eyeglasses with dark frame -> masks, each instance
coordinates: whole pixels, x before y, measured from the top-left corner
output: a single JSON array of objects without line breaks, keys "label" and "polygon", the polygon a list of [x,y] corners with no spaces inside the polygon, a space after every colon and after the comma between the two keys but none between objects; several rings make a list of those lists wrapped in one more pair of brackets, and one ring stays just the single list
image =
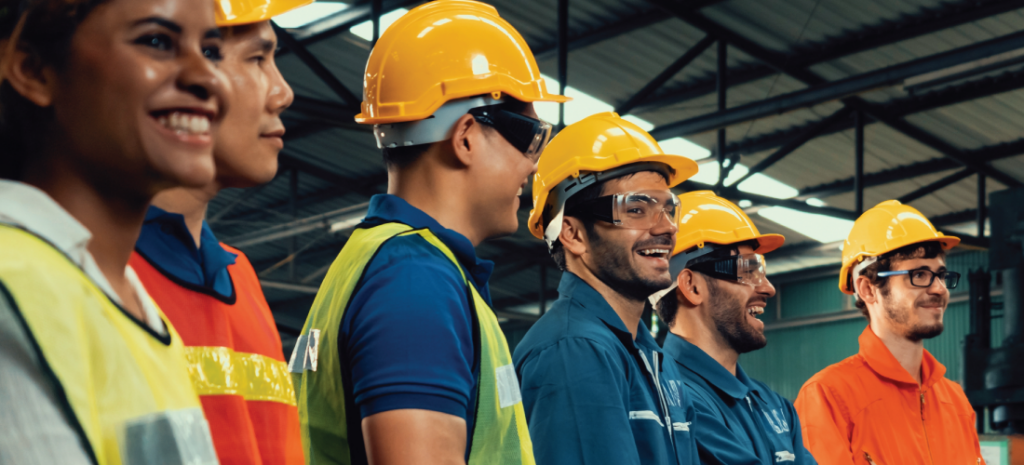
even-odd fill
[{"label": "eyeglasses with dark frame", "polygon": [[912,270],[888,271],[878,272],[877,276],[881,278],[902,275],[908,275],[910,279],[911,284],[916,287],[927,288],[933,284],[936,277],[940,278],[947,289],[954,289],[957,287],[961,274],[957,272],[943,270],[936,272],[926,269],[916,269]]}]

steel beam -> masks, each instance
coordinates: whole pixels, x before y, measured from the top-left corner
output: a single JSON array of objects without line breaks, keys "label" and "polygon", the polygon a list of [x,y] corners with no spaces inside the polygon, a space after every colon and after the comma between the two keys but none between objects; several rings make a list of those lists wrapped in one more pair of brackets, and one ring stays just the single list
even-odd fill
[{"label": "steel beam", "polygon": [[[727,43],[722,37],[718,37],[716,59],[717,63],[716,80],[717,104],[717,109],[719,113],[726,111],[727,105],[728,70],[727,59],[727,54],[728,48]],[[727,140],[726,139],[726,129],[723,127],[717,131],[717,138],[716,151],[719,167],[719,177],[715,187],[715,192],[720,192],[731,169],[727,170],[725,165]]]},{"label": "steel beam", "polygon": [[[569,30],[569,0],[558,0],[557,25],[558,59],[559,94],[564,96],[567,86],[567,82],[569,42],[568,36]],[[559,103],[559,111],[558,128],[559,130],[565,126],[565,102]]]},{"label": "steel beam", "polygon": [[375,46],[381,32],[380,23],[380,18],[383,13],[383,0],[371,0],[371,20],[373,28],[372,34],[371,47]]},{"label": "steel beam", "polygon": [[[371,0],[362,0],[331,16],[308,26],[295,30],[295,37],[300,40],[303,45],[307,46],[335,36],[341,33],[349,31],[352,27],[367,21],[371,21],[373,16]],[[408,7],[422,2],[424,0],[384,0],[381,10],[382,15],[400,8]],[[288,53],[291,49],[282,49],[277,55]]]},{"label": "steel beam", "polygon": [[[739,106],[734,108],[656,127],[650,133],[658,139],[690,135],[741,123],[855,95],[862,92],[898,84],[907,78],[942,69],[996,54],[1024,47],[1024,30],[990,40],[858,75],[831,82],[818,84],[806,89]],[[811,74],[807,81],[820,81],[819,76]],[[799,78],[805,71],[786,72]]]},{"label": "steel beam", "polygon": [[854,181],[855,203],[855,211],[859,214],[863,213],[864,209],[864,184],[863,180],[864,170],[864,120],[865,116],[862,111],[855,111],[855,172]]},{"label": "steel beam", "polygon": [[296,54],[303,63],[340,98],[345,105],[351,107],[358,107],[361,101],[338,80],[338,78],[331,72],[302,44],[287,31],[281,28],[271,21],[274,30],[279,40]]},{"label": "steel beam", "polygon": [[690,48],[679,58],[644,86],[635,94],[617,107],[614,111],[622,115],[626,115],[640,102],[656,91],[669,80],[677,74],[697,57],[715,43],[715,39],[710,36],[706,36],[701,40]]},{"label": "steel beam", "polygon": [[[1012,71],[996,76],[982,78],[919,95],[896,99],[878,106],[879,111],[895,118],[901,118],[909,115],[944,107],[1019,89],[1024,87],[1024,71]],[[732,144],[726,149],[730,153],[737,153],[747,155],[775,148],[784,144],[816,123],[809,123],[805,125],[783,130]],[[822,135],[834,134],[854,128],[854,121],[850,119],[841,121],[823,131]],[[869,117],[865,121],[865,125],[875,121]]]},{"label": "steel beam", "polygon": [[[660,9],[652,8],[633,15],[627,16],[615,22],[587,32],[569,37],[569,51],[573,51],[644,28],[671,18],[671,16],[665,15]],[[530,44],[537,61],[555,58],[557,54],[557,41],[544,44]],[[686,8],[698,10],[723,2],[725,0],[688,0]]]},{"label": "steel beam", "polygon": [[737,186],[754,175],[763,171],[784,158],[808,141],[818,136],[822,132],[838,123],[848,119],[852,111],[848,108],[844,107],[828,117],[805,128],[803,132],[797,135],[771,155],[758,163],[749,169],[748,173],[733,183],[730,187]]},{"label": "steel beam", "polygon": [[[817,207],[809,205],[803,201],[795,199],[781,199],[739,191],[738,189],[729,188],[723,190],[720,196],[735,202],[742,200],[749,200],[757,205],[780,206],[804,212],[826,215],[846,219],[854,220],[859,216],[854,212],[833,207]],[[714,186],[693,181],[686,181],[675,188],[678,191],[686,192],[698,190],[713,190]]]},{"label": "steel beam", "polygon": [[[899,118],[895,118],[880,111],[878,106],[870,104],[852,94],[901,81],[906,78],[1024,47],[1024,30],[993,39],[837,81],[829,82],[809,70],[796,68],[779,59],[778,55],[710,20],[698,13],[682,10],[664,0],[647,0],[659,4],[685,21],[722,40],[726,40],[744,52],[787,74],[808,84],[811,88],[681,122],[669,124],[656,139],[684,135],[691,129],[713,129],[812,104],[845,97],[843,103],[867,114],[967,167],[994,178],[1011,187],[1021,186],[1021,182],[1010,176],[969,159],[957,148]],[[650,133],[659,132],[658,127]]]},{"label": "steel beam", "polygon": [[1009,187],[1018,187],[1024,185],[1022,182],[1009,175],[975,159],[969,155],[941,139],[901,119],[891,119],[885,117],[881,118],[884,123],[929,147],[956,161],[963,166],[993,178]]},{"label": "steel beam", "polygon": [[973,174],[972,170],[968,169],[963,169],[930,184],[922,187],[902,196],[897,200],[902,203],[906,204],[925,196],[933,193],[939,190],[966,178]]},{"label": "steel beam", "polygon": [[225,239],[224,242],[237,248],[242,248],[267,242],[291,237],[312,231],[321,230],[331,231],[333,223],[355,221],[350,227],[354,227],[358,220],[365,216],[368,203],[367,202],[324,213],[269,227],[262,230]]},{"label": "steel beam", "polygon": [[[864,178],[865,187],[881,185],[950,170],[961,167],[956,161],[946,158],[937,158],[930,160],[901,166],[875,173],[866,174]],[[967,152],[967,156],[980,162],[989,163],[1001,159],[1024,154],[1024,138],[1014,142],[995,145]],[[852,191],[854,187],[853,177],[807,187],[800,190],[799,198],[817,197],[822,198]]]},{"label": "steel beam", "polygon": [[[904,16],[895,21],[886,21],[879,25],[849,32],[839,37],[806,47],[796,49],[785,57],[785,61],[797,68],[805,68],[853,54],[936,32],[1024,7],[1024,0],[999,0],[984,2],[973,0],[965,0],[931,9],[924,9],[918,13]],[[643,102],[637,107],[636,112],[643,112],[693,99],[714,92],[714,79],[707,79],[687,85],[681,88],[654,96]],[[777,69],[764,65],[755,65],[731,72],[733,85],[740,85],[768,77],[776,73]]]},{"label": "steel beam", "polygon": [[979,173],[977,176],[977,221],[977,237],[985,237],[985,227],[987,208],[987,200],[986,177],[984,174]]},{"label": "steel beam", "polygon": [[263,288],[268,289],[280,290],[306,294],[317,294],[319,288],[315,286],[293,283],[263,279],[259,279],[260,283]]}]

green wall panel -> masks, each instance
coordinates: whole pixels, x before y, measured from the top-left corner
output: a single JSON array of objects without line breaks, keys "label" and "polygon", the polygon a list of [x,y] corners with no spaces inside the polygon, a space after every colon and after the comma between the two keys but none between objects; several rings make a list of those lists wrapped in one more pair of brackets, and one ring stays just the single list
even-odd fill
[{"label": "green wall panel", "polygon": [[794,400],[805,381],[825,367],[857,353],[858,347],[857,338],[866,326],[866,321],[858,318],[849,320],[770,331],[766,333],[768,344],[764,349],[742,355],[739,361],[748,375],[763,382],[788,399]]},{"label": "green wall panel", "polygon": [[827,313],[835,312],[843,309],[844,294],[837,289],[838,276],[830,276],[801,282],[788,283],[781,285],[781,292],[782,314],[783,319],[804,317]]}]

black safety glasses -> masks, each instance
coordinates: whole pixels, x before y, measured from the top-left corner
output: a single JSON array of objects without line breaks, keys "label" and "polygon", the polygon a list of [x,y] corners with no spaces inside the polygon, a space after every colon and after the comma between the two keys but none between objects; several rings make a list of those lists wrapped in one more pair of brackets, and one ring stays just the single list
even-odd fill
[{"label": "black safety glasses", "polygon": [[766,263],[762,254],[752,253],[725,257],[715,260],[700,263],[686,267],[717,279],[727,280],[756,287],[760,286],[766,279]]},{"label": "black safety glasses", "polygon": [[916,287],[927,288],[931,286],[936,278],[940,279],[944,284],[947,289],[956,289],[961,275],[957,272],[945,271],[934,272],[927,269],[917,269],[915,270],[885,271],[876,273],[878,277],[888,277],[900,275],[907,275],[910,279],[911,284]]},{"label": "black safety glasses", "polygon": [[551,137],[552,125],[541,120],[532,118],[500,108],[500,105],[488,105],[471,109],[467,112],[472,115],[476,121],[494,128],[500,134],[514,147],[536,163]]},{"label": "black safety glasses", "polygon": [[678,224],[680,212],[678,198],[669,191],[641,191],[604,196],[591,200],[582,202],[566,210],[566,215],[575,217],[588,216],[627,229],[647,230],[652,228],[667,218],[670,224]]}]

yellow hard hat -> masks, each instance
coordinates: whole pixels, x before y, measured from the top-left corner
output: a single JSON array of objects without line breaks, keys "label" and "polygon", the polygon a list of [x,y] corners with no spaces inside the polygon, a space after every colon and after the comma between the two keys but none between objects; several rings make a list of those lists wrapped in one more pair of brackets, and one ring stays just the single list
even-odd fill
[{"label": "yellow hard hat", "polygon": [[674,256],[695,247],[702,248],[708,243],[726,245],[757,239],[758,245],[753,252],[764,254],[777,249],[785,243],[784,236],[777,234],[760,234],[755,224],[743,210],[733,203],[716,195],[711,191],[704,190],[686,193],[679,196],[681,214],[676,244],[672,254]]},{"label": "yellow hard hat", "polygon": [[[668,167],[669,187],[676,186],[697,173],[698,167],[694,161],[684,156],[665,154],[652,136],[633,123],[623,119],[613,111],[592,115],[565,128],[551,141],[539,159],[538,170],[533,179],[533,208],[530,214],[528,226],[534,237],[545,239],[545,228],[542,218],[546,208],[561,209],[566,199],[589,185],[602,180],[600,174],[604,173],[610,178],[627,174],[614,169],[629,165],[656,163]],[[552,191],[556,191],[555,197],[551,196]],[[553,238],[547,238],[550,244]]]},{"label": "yellow hard hat", "polygon": [[316,0],[215,0],[215,18],[217,27],[228,27],[255,23],[269,20],[273,17],[282,14],[299,7],[313,3]]},{"label": "yellow hard hat", "polygon": [[522,36],[506,21],[500,17],[494,7],[480,2],[467,0],[438,0],[421,5],[403,16],[390,26],[379,39],[369,57],[364,76],[364,100],[361,105],[362,112],[354,118],[361,124],[388,124],[421,120],[429,117],[447,101],[488,94],[498,100],[503,93],[523,102],[545,101],[564,102],[570,98],[548,93],[532,52]]},{"label": "yellow hard hat", "polygon": [[896,200],[889,200],[879,204],[863,213],[856,221],[844,244],[842,252],[842,265],[839,277],[839,289],[846,294],[853,294],[849,280],[851,269],[868,257],[876,257],[911,244],[933,241],[940,243],[943,250],[948,250],[954,247],[960,242],[959,238],[945,235],[937,230],[927,218],[917,210]]}]

